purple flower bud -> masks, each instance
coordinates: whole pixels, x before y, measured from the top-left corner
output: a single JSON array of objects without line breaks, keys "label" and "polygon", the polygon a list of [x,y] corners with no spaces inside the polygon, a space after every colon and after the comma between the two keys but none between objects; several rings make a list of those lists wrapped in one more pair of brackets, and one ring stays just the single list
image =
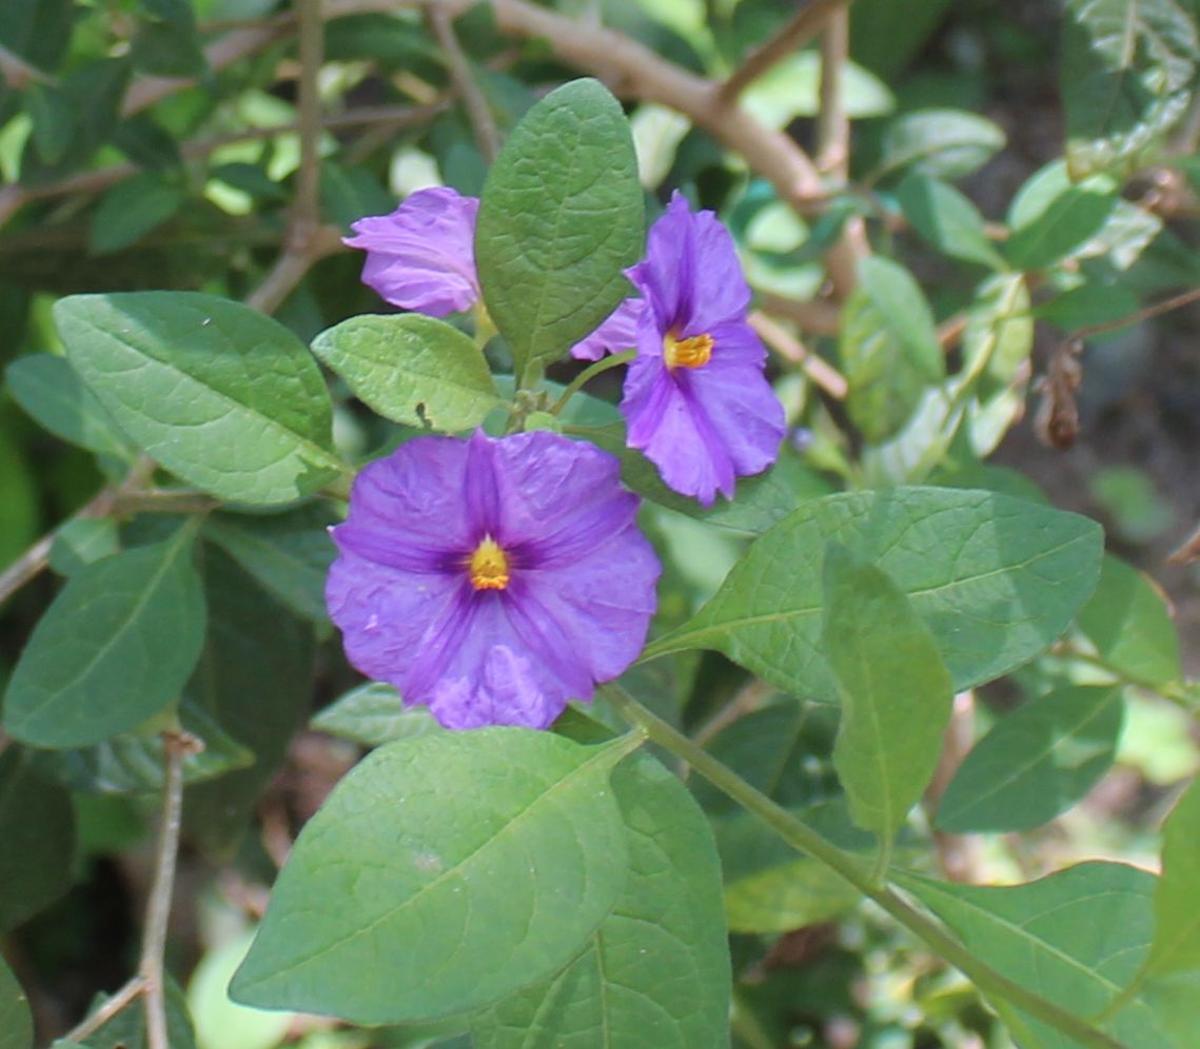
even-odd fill
[{"label": "purple flower bud", "polygon": [[425,704],[445,727],[459,729],[499,724],[547,728],[571,699],[590,700],[595,684],[617,678],[640,654],[656,603],[655,586],[661,570],[655,551],[635,526],[638,498],[620,488],[618,460],[591,445],[542,430],[493,439],[478,431],[471,439],[417,437],[361,470],[352,490],[348,519],[332,531],[340,552],[327,580],[326,597],[331,617],[342,632],[347,656],[365,675],[396,685],[408,703]]}]

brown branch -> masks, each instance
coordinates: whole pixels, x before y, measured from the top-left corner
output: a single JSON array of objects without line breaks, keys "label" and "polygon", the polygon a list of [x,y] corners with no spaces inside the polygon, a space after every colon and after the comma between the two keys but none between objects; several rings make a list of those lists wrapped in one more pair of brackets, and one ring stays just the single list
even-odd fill
[{"label": "brown branch", "polygon": [[81,1043],[107,1023],[142,994],[146,986],[143,977],[139,974],[131,979],[63,1037],[62,1041],[72,1044]]},{"label": "brown branch", "polygon": [[789,320],[803,331],[818,335],[837,335],[840,325],[840,312],[837,306],[832,303],[820,300],[799,301],[769,292],[758,292],[757,297],[763,312]]},{"label": "brown branch", "polygon": [[1072,339],[1083,339],[1112,331],[1153,318],[1200,300],[1200,288],[1194,288],[1116,319],[1083,327],[1072,332]]},{"label": "brown branch", "polygon": [[770,39],[748,54],[740,67],[722,83],[720,93],[723,101],[732,102],[752,82],[815,37],[825,26],[831,17],[848,4],[850,0],[808,0],[784,26]]},{"label": "brown branch", "polygon": [[6,47],[0,45],[0,76],[8,87],[19,92],[32,83],[53,84],[53,78]]},{"label": "brown branch", "polygon": [[820,357],[810,353],[803,343],[782,326],[761,311],[750,312],[748,321],[763,341],[782,358],[798,366],[812,382],[836,400],[844,399],[848,390],[848,382],[842,374]]},{"label": "brown branch", "polygon": [[830,12],[822,37],[821,53],[820,108],[818,119],[816,160],[819,170],[834,177],[839,183],[845,182],[848,174],[850,146],[850,127],[845,98],[845,75],[849,54],[849,12],[844,5]]},{"label": "brown branch", "polygon": [[479,150],[486,162],[491,163],[499,152],[500,136],[489,105],[473,76],[469,62],[456,36],[449,10],[441,6],[432,6],[427,11],[427,20],[444,54],[452,84],[466,111]]}]

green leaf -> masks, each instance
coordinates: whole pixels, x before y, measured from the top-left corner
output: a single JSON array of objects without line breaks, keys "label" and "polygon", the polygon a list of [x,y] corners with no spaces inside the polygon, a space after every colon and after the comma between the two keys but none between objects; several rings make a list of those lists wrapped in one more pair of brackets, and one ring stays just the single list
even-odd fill
[{"label": "green leaf", "polygon": [[370,747],[379,746],[392,741],[442,731],[440,726],[424,706],[405,707],[399,693],[392,686],[376,682],[369,682],[346,693],[318,713],[309,724],[311,728]]},{"label": "green leaf", "polygon": [[948,179],[958,178],[979,168],[1006,144],[1004,132],[994,123],[973,113],[952,109],[926,109],[907,113],[890,122],[883,136],[880,174],[907,168],[918,173]]},{"label": "green leaf", "polygon": [[[754,116],[773,129],[782,130],[795,118],[816,116],[821,108],[821,79],[820,56],[816,51],[799,51],[775,64],[746,88],[738,101]],[[853,119],[886,115],[895,109],[895,100],[887,85],[870,72],[852,61],[840,63],[840,86],[847,116]]]},{"label": "green leaf", "polygon": [[313,503],[280,514],[256,515],[215,514],[205,520],[204,536],[218,545],[256,579],[269,592],[302,617],[321,623],[328,620],[324,597],[325,578],[337,552],[327,530],[337,519],[325,504]]},{"label": "green leaf", "polygon": [[[1006,887],[979,887],[939,882],[920,875],[896,872],[895,880],[924,903],[954,931],[969,951],[1011,980],[1079,1016],[1096,1017],[1112,1004],[1137,971],[1148,951],[1153,918],[1151,904],[1156,878],[1147,872],[1121,864],[1092,862],[1077,865],[1028,884]],[[1140,996],[1103,1025],[1103,1029],[1131,1049],[1163,1049],[1174,1044],[1164,1036],[1157,1013]],[[1017,1013],[1022,1027],[1031,1033],[1021,1042],[1046,1049],[1076,1049],[1076,1043],[1024,1014]],[[1009,1014],[1016,1011],[997,999],[991,1003]]]},{"label": "green leaf", "polygon": [[21,408],[47,430],[64,440],[99,454],[126,460],[133,458],[133,447],[120,431],[94,394],[86,387],[73,367],[65,358],[46,353],[37,353],[21,357],[11,363],[4,373],[10,392]]},{"label": "green leaf", "polygon": [[54,538],[49,557],[50,567],[61,575],[69,576],[85,566],[117,553],[120,548],[119,530],[113,517],[97,518],[72,518],[59,528]]},{"label": "green leaf", "polygon": [[636,1049],[720,1049],[727,1047],[731,976],[721,892],[721,873],[708,823],[677,778],[648,756],[621,766],[612,775],[612,787],[621,811],[629,857],[629,875],[611,913],[594,933],[578,958],[548,981],[527,989],[489,1010],[473,1026],[476,1049],[592,1049],[600,1045]]},{"label": "green leaf", "polygon": [[1030,700],[1000,720],[971,750],[942,796],[935,825],[952,833],[1025,831],[1037,827],[1061,814],[1081,800],[1112,765],[1123,723],[1124,708],[1120,689],[1077,686],[1063,688]]},{"label": "green leaf", "polygon": [[331,1014],[361,1024],[413,1022],[476,1009],[553,974],[573,958],[610,911],[624,883],[627,859],[622,821],[607,781],[612,768],[628,750],[628,742],[585,748],[552,734],[505,728],[492,728],[399,741],[374,751],[341,782],[302,832],[278,881],[255,943],[231,984],[231,996],[244,1004]]},{"label": "green leaf", "polygon": [[838,687],[844,713],[832,756],[857,825],[876,833],[886,846],[904,824],[909,810],[919,800],[936,769],[953,703],[952,683],[927,625],[917,616],[904,593],[878,567],[856,562],[843,546],[831,543],[825,552],[823,646]]},{"label": "green leaf", "polygon": [[[147,1049],[145,1010],[135,1003],[118,1013],[102,1025],[81,1044],[81,1049]],[[177,983],[168,976],[166,981],[165,1006],[169,1049],[195,1049],[196,1044],[185,998]],[[93,1004],[92,1011],[100,1007],[104,1000],[102,996]]]},{"label": "green leaf", "polygon": [[139,71],[153,76],[172,77],[198,77],[207,70],[207,63],[200,45],[193,5],[187,0],[139,0],[141,17],[132,41],[130,52],[134,64]]},{"label": "green leaf", "polygon": [[89,249],[92,254],[99,255],[118,251],[130,246],[171,218],[179,209],[186,198],[182,189],[156,174],[148,172],[116,184],[104,194],[92,218],[89,235]]},{"label": "green leaf", "polygon": [[55,85],[34,83],[28,90],[28,109],[33,121],[33,140],[40,158],[46,165],[54,165],[62,158],[70,146],[76,130],[74,111],[71,99]]},{"label": "green leaf", "polygon": [[1198,51],[1195,16],[1174,0],[1068,0],[1064,31],[1061,83],[1067,126],[1067,159],[1074,180],[1104,169],[1123,178],[1146,164],[1163,134],[1180,118],[1188,105]]},{"label": "green leaf", "polygon": [[245,306],[208,295],[185,292],[140,292],[73,296],[57,302],[53,311],[71,363],[121,429],[164,467],[220,498],[252,504],[284,503],[312,493],[342,473],[342,466],[330,448],[331,404],[317,366],[301,342],[279,323]]},{"label": "green leaf", "polygon": [[927,383],[937,382],[944,374],[944,362],[931,311],[920,289],[906,269],[891,261],[874,255],[859,264],[859,284],[848,299],[842,317],[838,351],[849,386],[846,407],[851,419],[869,441],[878,442],[894,434],[911,416]]},{"label": "green leaf", "polygon": [[1098,177],[1073,185],[1063,163],[1055,162],[1036,173],[1024,184],[1010,206],[1008,219],[1013,231],[1004,245],[1004,254],[1014,267],[1027,270],[1044,268],[1074,253],[1101,231],[1112,215],[1119,199],[1110,180]]},{"label": "green leaf", "polygon": [[33,1025],[27,999],[21,987],[2,957],[0,957],[0,1049],[33,1049]]},{"label": "green leaf", "polygon": [[221,550],[206,545],[203,558],[204,593],[208,611],[208,629],[199,665],[185,689],[185,697],[207,712],[232,739],[255,754],[255,763],[189,789],[184,804],[185,827],[189,838],[210,853],[226,857],[241,836],[263,790],[284,757],[293,733],[304,723],[311,697],[314,644],[312,630],[256,584],[255,580]]},{"label": "green leaf", "polygon": [[819,551],[835,539],[887,572],[931,631],[958,691],[992,679],[1026,662],[1058,638],[1096,584],[1101,553],[1101,528],[1085,518],[984,491],[916,487],[841,494],[810,501],[753,543],[716,594],[690,622],[647,647],[648,658],[697,647],[716,649],[792,695],[833,699],[834,682],[820,645],[822,607]]},{"label": "green leaf", "polygon": [[205,608],[199,580],[192,563],[194,524],[181,526],[170,540],[121,552],[80,569],[67,583],[36,627],[11,677],[4,703],[4,727],[15,738],[41,747],[62,748],[90,745],[133,728],[177,699],[199,656],[204,637]]},{"label": "green leaf", "polygon": [[[964,374],[977,384],[980,401],[1003,394],[1026,374],[1034,339],[1034,326],[1030,311],[1030,296],[1024,274],[995,274],[981,284],[969,311],[963,337]],[[988,448],[977,453],[986,454],[993,449]]]},{"label": "green leaf", "polygon": [[[9,930],[41,910],[64,893],[71,886],[73,860],[76,847],[75,820],[69,794],[60,786],[41,777],[32,766],[30,754],[13,745],[0,758],[0,865],[0,932]],[[3,993],[0,989],[0,1017],[4,1015]],[[6,1028],[0,1023],[0,1037]]]},{"label": "green leaf", "polygon": [[996,269],[1005,267],[1004,260],[987,239],[983,217],[969,199],[948,183],[913,171],[903,180],[897,190],[897,198],[905,216],[920,235],[944,255]]},{"label": "green leaf", "polygon": [[488,175],[480,205],[476,234],[476,258],[485,304],[512,349],[519,376],[527,376],[560,357],[598,326],[630,292],[622,271],[640,258],[644,238],[644,207],[631,134],[619,104],[597,80],[585,79],[568,83],[537,103],[514,130]]},{"label": "green leaf", "polygon": [[1196,905],[1196,893],[1200,880],[1200,780],[1194,780],[1170,813],[1163,827],[1162,872],[1154,898],[1154,937],[1145,967],[1146,975],[1159,976],[1186,971],[1200,971],[1200,910]]},{"label": "green leaf", "polygon": [[387,419],[412,426],[452,433],[477,427],[500,401],[486,360],[471,338],[443,321],[412,313],[402,315],[358,316],[345,321],[319,334],[312,344],[313,354],[345,380],[359,400]]},{"label": "green leaf", "polygon": [[1163,597],[1147,577],[1115,557],[1106,556],[1103,561],[1099,583],[1092,597],[1079,613],[1078,628],[1095,647],[1097,654],[1104,664],[1124,677],[1152,688],[1178,681],[1182,673],[1177,632]]}]

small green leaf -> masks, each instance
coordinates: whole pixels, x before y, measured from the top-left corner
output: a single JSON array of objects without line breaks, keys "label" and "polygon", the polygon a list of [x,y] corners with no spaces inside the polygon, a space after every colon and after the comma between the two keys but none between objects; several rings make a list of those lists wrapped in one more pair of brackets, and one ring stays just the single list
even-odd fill
[{"label": "small green leaf", "polygon": [[9,390],[21,408],[47,430],[64,440],[99,454],[126,460],[133,458],[134,448],[119,430],[96,396],[86,387],[68,360],[48,353],[38,353],[21,357],[11,363],[4,373]]},{"label": "small green leaf", "polygon": [[71,99],[55,85],[35,83],[28,90],[28,109],[33,121],[33,140],[41,160],[48,165],[54,165],[63,157],[70,145],[76,129],[74,108]]},{"label": "small green leaf", "polygon": [[1034,326],[1030,311],[1029,291],[1024,274],[995,274],[981,284],[969,311],[963,337],[964,374],[977,384],[980,401],[1007,391],[1026,374],[1034,339]]},{"label": "small green leaf", "polygon": [[1123,703],[1119,688],[1066,687],[1030,700],[1005,717],[970,751],[946,790],[939,805],[936,823],[940,829],[954,833],[1025,831],[1042,825],[1078,803],[1113,764],[1123,721]]},{"label": "small green leaf", "polygon": [[1195,780],[1187,789],[1168,817],[1163,827],[1162,872],[1154,898],[1155,932],[1145,969],[1147,975],[1160,976],[1186,971],[1200,970],[1200,910],[1196,904],[1196,893],[1200,880],[1200,780]]},{"label": "small green leaf", "polygon": [[844,713],[832,756],[857,825],[876,833],[882,842],[888,843],[905,823],[909,809],[919,800],[936,769],[953,703],[953,687],[928,628],[916,615],[906,597],[878,567],[856,562],[842,546],[832,543],[826,549],[824,569],[824,624],[822,642],[838,687]]},{"label": "small green leaf", "polygon": [[117,553],[120,548],[119,530],[113,517],[97,518],[74,518],[67,521],[56,533],[49,557],[50,567],[61,575],[69,576],[85,566]]},{"label": "small green leaf", "polygon": [[369,682],[346,693],[318,713],[309,724],[311,728],[370,747],[379,746],[392,741],[442,731],[440,726],[426,708],[421,706],[405,707],[399,693],[392,686],[376,682]]},{"label": "small green leaf", "polygon": [[252,504],[284,503],[311,494],[342,473],[342,465],[330,450],[331,404],[317,366],[301,342],[279,323],[243,305],[207,295],[187,292],[140,292],[136,293],[73,296],[56,302],[54,315],[71,363],[120,428],[167,469],[220,498]]},{"label": "small green leaf", "polygon": [[1101,529],[1089,519],[989,492],[915,487],[841,494],[809,501],[753,543],[747,554],[732,570],[716,595],[687,624],[647,646],[649,658],[697,647],[716,649],[790,694],[831,700],[835,695],[834,683],[820,644],[822,608],[819,554],[832,538],[887,572],[931,631],[957,690],[988,681],[1024,663],[1058,638],[1096,585],[1101,553]]},{"label": "small green leaf", "polygon": [[34,630],[9,683],[4,702],[4,727],[13,737],[38,746],[56,748],[86,746],[132,729],[176,699],[197,661],[204,637],[205,608],[199,580],[191,560],[195,526],[186,523],[167,541],[122,552],[82,568],[72,576]]},{"label": "small green leaf", "polygon": [[590,1049],[601,1045],[637,1049],[723,1049],[728,1046],[728,1020],[731,976],[721,892],[721,873],[708,823],[677,778],[648,756],[618,767],[611,782],[624,822],[629,858],[629,875],[611,913],[596,930],[580,956],[550,980],[527,989],[496,1006],[475,1021],[473,1030],[476,1049],[529,1049],[532,1043],[564,1049]]},{"label": "small green leaf", "polygon": [[1115,557],[1106,556],[1103,561],[1099,583],[1092,597],[1079,613],[1078,627],[1094,646],[1101,661],[1120,675],[1152,688],[1163,686],[1178,680],[1182,673],[1177,632],[1163,597],[1147,577]]},{"label": "small green leaf", "polygon": [[477,427],[500,401],[486,361],[472,339],[443,321],[413,313],[401,315],[362,316],[351,318],[318,335],[311,346],[315,356],[345,380],[356,396],[376,412],[395,422],[449,433]]},{"label": "small green leaf", "polygon": [[[65,789],[41,776],[33,767],[30,753],[13,745],[0,758],[0,877],[0,932],[7,931],[38,912],[63,894],[71,886],[73,859],[76,847],[75,820],[70,797]],[[0,987],[0,1018],[4,1015],[4,992]],[[6,1028],[0,1023],[0,1040]]]},{"label": "small green leaf", "polygon": [[569,347],[593,331],[630,292],[622,270],[638,261],[644,241],[644,206],[630,129],[619,104],[599,82],[587,78],[566,84],[537,103],[514,130],[489,173],[480,204],[475,242],[478,271],[488,311],[514,352],[518,376],[527,376],[567,353]]},{"label": "small green leaf", "polygon": [[1004,256],[1017,268],[1028,270],[1044,268],[1070,255],[1088,243],[1108,222],[1119,200],[1112,181],[1099,176],[1079,184],[1071,183],[1065,164],[1056,162],[1043,168],[1028,179],[1011,203],[1008,219],[1013,232],[1004,245]]},{"label": "small green leaf", "polygon": [[135,66],[139,71],[153,76],[172,77],[197,77],[206,71],[207,63],[201,47],[193,7],[189,0],[139,0],[141,18],[131,44],[130,53]]},{"label": "small green leaf", "polygon": [[948,179],[958,178],[979,168],[1006,144],[1005,134],[996,124],[973,113],[952,109],[927,109],[907,113],[890,122],[883,136],[881,173],[907,168],[918,173]]},{"label": "small green leaf", "polygon": [[903,180],[897,190],[897,197],[906,218],[924,239],[945,255],[996,269],[1005,267],[1004,260],[987,239],[983,217],[968,198],[946,182],[914,172]]},{"label": "small green leaf", "polygon": [[[102,1025],[81,1044],[81,1049],[147,1049],[146,1012],[135,1003],[119,1012]],[[185,998],[179,986],[168,976],[166,981],[165,1010],[170,1049],[195,1049],[196,1044]],[[104,999],[101,995],[93,1005],[92,1013],[103,1004]]]},{"label": "small green leaf", "polygon": [[33,1049],[33,1023],[27,999],[21,987],[2,957],[0,957],[0,1049]]},{"label": "small green leaf", "polygon": [[[921,875],[895,872],[895,880],[948,924],[969,951],[1009,979],[1081,1017],[1096,1017],[1114,1002],[1139,969],[1149,948],[1153,918],[1151,900],[1157,879],[1149,873],[1123,864],[1091,862],[1074,866],[1031,883],[1007,887],[979,887],[939,882]],[[1174,1044],[1164,1035],[1158,1013],[1140,996],[1101,1026],[1128,1049],[1163,1049]],[[996,998],[991,1001],[1007,1017],[1015,1012],[1027,1036],[1022,1042],[1052,1049],[1074,1049],[1075,1043]]]},{"label": "small green leaf", "polygon": [[325,578],[336,551],[327,529],[337,519],[326,505],[315,503],[279,514],[266,515],[216,514],[205,520],[204,535],[227,552],[268,591],[299,615],[318,623],[327,621],[324,593]]},{"label": "small green leaf", "polygon": [[89,249],[94,256],[118,251],[130,246],[174,216],[185,200],[185,192],[155,173],[147,172],[116,184],[104,194],[92,218],[89,236]]},{"label": "small green leaf", "polygon": [[860,263],[858,269],[859,282],[890,335],[904,347],[907,357],[928,382],[938,382],[945,374],[945,364],[932,312],[919,286],[907,269],[891,260],[878,256],[871,256]]},{"label": "small green leaf", "polygon": [[244,1004],[331,1014],[362,1024],[413,1022],[476,1009],[552,975],[575,956],[610,911],[625,881],[627,858],[622,821],[608,782],[610,770],[629,749],[625,740],[600,747],[582,747],[553,734],[492,727],[467,733],[442,733],[396,742],[374,751],[343,780],[301,834],[273,892],[271,903],[252,949],[233,981],[230,995]]}]

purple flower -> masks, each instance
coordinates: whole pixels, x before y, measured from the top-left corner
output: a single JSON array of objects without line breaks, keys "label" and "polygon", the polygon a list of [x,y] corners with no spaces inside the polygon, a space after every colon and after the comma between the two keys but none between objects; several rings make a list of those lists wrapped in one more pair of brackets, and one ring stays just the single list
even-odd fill
[{"label": "purple flower", "polygon": [[443,186],[415,191],[390,215],[363,218],[351,226],[357,236],[343,239],[346,245],[367,250],[362,280],[392,305],[438,317],[470,309],[481,296],[475,269],[473,242],[479,201]]},{"label": "purple flower", "polygon": [[731,499],[736,477],[758,473],[775,461],[785,430],[784,410],[764,377],[765,349],[745,318],[751,297],[730,234],[709,210],[693,213],[678,192],[649,232],[646,258],[626,273],[645,301],[637,333],[637,354],[626,377],[621,408],[627,420],[627,441],[655,463],[667,485],[710,506],[718,492]]},{"label": "purple flower", "polygon": [[639,320],[645,304],[640,299],[626,298],[593,333],[572,347],[571,354],[576,358],[595,361],[601,359],[605,354],[625,351],[636,347]]},{"label": "purple flower", "polygon": [[661,569],[653,549],[635,526],[638,499],[620,488],[618,460],[593,446],[544,431],[493,439],[479,431],[468,440],[445,437],[417,437],[362,470],[354,483],[347,521],[331,530],[340,552],[327,581],[326,600],[332,618],[342,631],[348,657],[365,675],[394,684],[409,703],[426,704],[445,727],[459,729],[498,724],[545,728],[561,713],[569,699],[590,700],[595,684],[618,677],[640,653],[656,603],[655,586]]}]

